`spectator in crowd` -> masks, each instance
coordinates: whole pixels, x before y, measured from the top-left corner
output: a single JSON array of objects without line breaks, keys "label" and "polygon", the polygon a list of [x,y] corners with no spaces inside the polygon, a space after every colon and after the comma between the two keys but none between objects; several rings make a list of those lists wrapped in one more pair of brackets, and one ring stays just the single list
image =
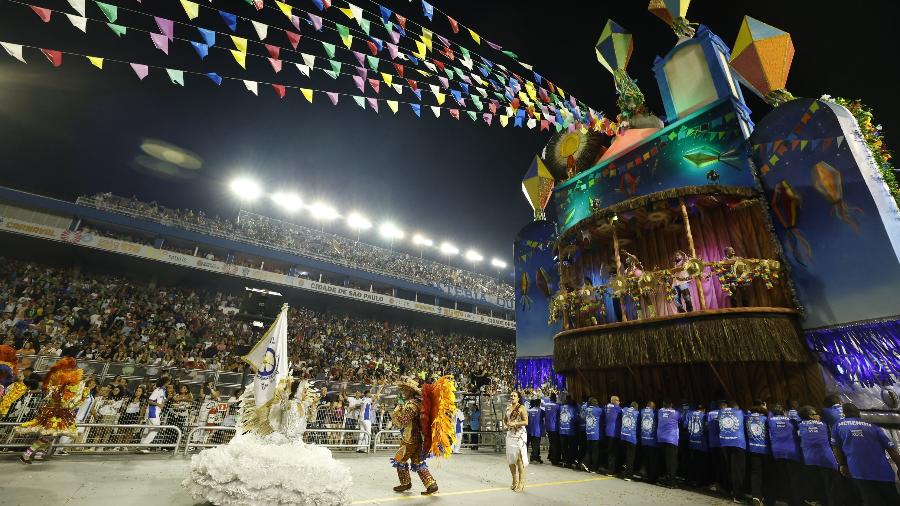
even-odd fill
[{"label": "spectator in crowd", "polygon": [[[161,417],[162,411],[166,404],[167,398],[166,391],[171,382],[171,378],[163,376],[159,378],[156,383],[156,387],[147,400],[148,405],[147,412],[147,423],[152,426],[157,426],[161,425]],[[142,446],[152,444],[160,429],[150,428],[141,441]],[[150,453],[147,448],[139,450],[144,453]]]},{"label": "spectator in crowd", "polygon": [[481,418],[482,414],[477,402],[474,402],[469,412],[468,417],[470,430],[472,431],[471,440],[472,449],[476,451],[478,450],[479,440],[480,440],[478,432],[481,431]]},{"label": "spectator in crowd", "polygon": [[900,500],[895,483],[900,471],[895,474],[884,453],[889,455],[896,466],[900,466],[900,451],[882,429],[862,420],[859,409],[855,404],[846,403],[841,406],[844,418],[834,424],[831,437],[831,443],[841,474],[853,480],[866,506],[884,506],[900,504]]}]

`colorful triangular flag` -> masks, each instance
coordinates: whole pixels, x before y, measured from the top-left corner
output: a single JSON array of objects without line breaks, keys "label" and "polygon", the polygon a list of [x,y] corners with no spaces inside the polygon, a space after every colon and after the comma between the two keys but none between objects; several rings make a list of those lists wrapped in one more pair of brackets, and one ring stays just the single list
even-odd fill
[{"label": "colorful triangular flag", "polygon": [[143,80],[149,73],[149,69],[147,65],[134,63],[129,64],[133,70],[139,79],[139,80]]}]

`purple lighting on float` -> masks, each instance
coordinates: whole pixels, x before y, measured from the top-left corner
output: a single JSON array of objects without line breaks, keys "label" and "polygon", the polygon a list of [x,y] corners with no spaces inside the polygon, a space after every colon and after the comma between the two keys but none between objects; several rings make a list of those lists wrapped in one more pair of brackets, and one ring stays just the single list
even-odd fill
[{"label": "purple lighting on float", "polygon": [[805,338],[808,346],[818,357],[820,364],[830,372],[836,380],[843,384],[858,382],[866,387],[890,385],[900,381],[900,360],[895,351],[900,348],[900,320],[893,319],[862,322],[842,326],[806,331]]},{"label": "purple lighting on float", "polygon": [[553,368],[553,362],[552,357],[529,357],[516,359],[515,370],[515,375],[519,388],[536,388],[540,387],[549,381],[560,390],[565,389],[566,381],[564,375],[556,374]]}]

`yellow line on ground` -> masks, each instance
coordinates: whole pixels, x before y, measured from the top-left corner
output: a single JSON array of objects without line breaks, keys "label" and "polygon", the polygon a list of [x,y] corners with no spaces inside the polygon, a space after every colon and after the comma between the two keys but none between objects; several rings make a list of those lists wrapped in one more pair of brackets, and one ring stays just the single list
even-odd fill
[{"label": "yellow line on ground", "polygon": [[[578,480],[568,480],[530,484],[526,484],[526,489],[551,486],[555,486],[584,483],[611,479],[611,477],[596,477]],[[429,496],[415,495],[396,495],[383,498],[360,500],[354,501],[350,504],[371,504],[418,499],[422,499]],[[475,494],[502,491],[510,491],[509,487],[493,487],[495,488],[476,489],[460,491],[444,492],[440,492],[433,495],[433,497],[442,497]]]}]

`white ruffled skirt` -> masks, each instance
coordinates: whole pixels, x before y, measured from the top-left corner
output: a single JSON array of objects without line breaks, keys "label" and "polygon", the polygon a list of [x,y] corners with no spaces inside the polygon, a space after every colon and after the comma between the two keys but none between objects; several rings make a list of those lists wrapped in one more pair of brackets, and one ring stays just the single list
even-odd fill
[{"label": "white ruffled skirt", "polygon": [[527,467],[529,462],[527,451],[527,432],[525,427],[514,428],[508,429],[506,436],[506,454],[508,465],[515,465],[520,457],[525,467]]},{"label": "white ruffled skirt", "polygon": [[349,489],[353,485],[350,471],[345,465],[335,460],[327,448],[289,439],[278,432],[265,437],[249,433],[236,436],[227,444],[207,449],[192,457],[190,475],[182,483],[194,499],[207,501],[218,506],[229,506],[350,505]]}]

